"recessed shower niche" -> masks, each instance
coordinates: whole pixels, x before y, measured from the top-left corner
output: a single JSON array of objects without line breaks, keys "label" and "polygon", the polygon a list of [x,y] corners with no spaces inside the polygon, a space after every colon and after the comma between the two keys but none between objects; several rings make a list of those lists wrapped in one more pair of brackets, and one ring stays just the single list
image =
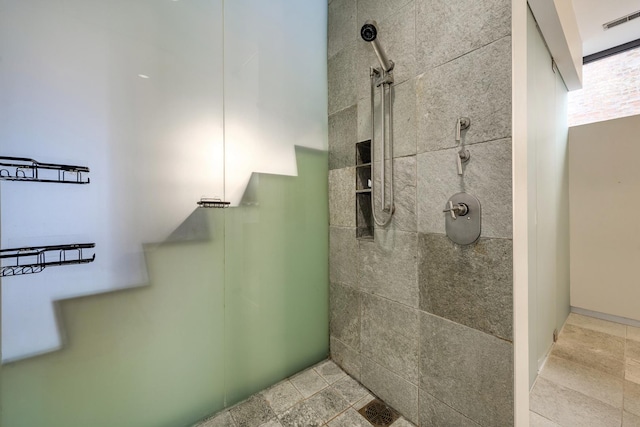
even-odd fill
[{"label": "recessed shower niche", "polygon": [[372,194],[371,151],[371,140],[356,143],[356,233],[356,237],[360,239],[373,239],[374,235],[374,224],[372,208]]}]

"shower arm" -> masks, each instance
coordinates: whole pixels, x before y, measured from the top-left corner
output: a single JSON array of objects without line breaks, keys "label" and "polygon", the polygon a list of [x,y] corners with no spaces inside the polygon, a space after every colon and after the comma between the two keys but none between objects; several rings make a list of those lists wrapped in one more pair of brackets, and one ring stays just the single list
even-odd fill
[{"label": "shower arm", "polygon": [[[373,219],[378,226],[386,226],[391,220],[395,210],[393,192],[393,146],[392,142],[393,134],[393,120],[391,103],[392,99],[393,78],[391,74],[381,69],[370,67],[371,123],[371,130],[372,146],[371,144],[372,158],[371,168],[372,176],[372,197],[373,201],[372,210]],[[380,87],[381,101],[381,123],[382,149],[381,172],[380,179],[382,187],[381,192],[381,207],[383,212],[387,212],[388,216],[385,220],[381,221],[377,218],[375,206],[375,190],[376,186],[375,171],[375,88],[376,86]],[[386,91],[385,86],[388,86],[389,112],[389,140],[390,162],[390,187],[389,191],[390,201],[388,208],[386,205],[385,164],[386,145],[385,118]]]}]

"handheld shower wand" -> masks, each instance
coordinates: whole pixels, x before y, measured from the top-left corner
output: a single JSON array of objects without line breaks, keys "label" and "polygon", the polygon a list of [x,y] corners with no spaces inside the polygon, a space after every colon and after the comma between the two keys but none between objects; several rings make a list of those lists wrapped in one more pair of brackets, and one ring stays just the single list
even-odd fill
[{"label": "handheld shower wand", "polygon": [[[393,72],[394,64],[387,56],[377,37],[377,23],[372,20],[367,20],[361,29],[361,35],[363,40],[370,43],[380,63],[380,68],[370,67],[371,123],[371,132],[372,144],[371,148],[372,156],[371,172],[372,176],[372,197],[375,198],[376,191],[375,166],[376,162],[375,153],[376,144],[375,137],[375,87],[380,87],[381,125],[380,135],[382,140],[381,148],[382,156],[380,163],[381,171],[380,178],[381,190],[380,194],[382,211],[388,215],[382,221],[377,218],[374,202],[372,212],[375,223],[380,226],[385,226],[389,224],[395,211],[393,193],[393,127],[392,103],[393,95]],[[387,133],[385,129],[387,122],[385,111],[388,107],[388,147],[390,163],[389,170],[389,204],[386,200],[387,186],[385,168],[387,148]]]}]

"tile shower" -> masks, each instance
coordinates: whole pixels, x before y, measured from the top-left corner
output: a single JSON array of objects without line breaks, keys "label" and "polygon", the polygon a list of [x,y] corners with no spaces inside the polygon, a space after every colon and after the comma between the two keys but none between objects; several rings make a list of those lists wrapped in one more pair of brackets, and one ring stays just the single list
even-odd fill
[{"label": "tile shower", "polygon": [[[328,21],[330,270],[330,350],[333,361],[412,422],[421,425],[513,425],[511,125],[511,2],[499,0],[448,2],[441,0],[380,1],[374,0],[330,0]],[[378,65],[372,50],[360,39],[359,28],[369,18],[379,23],[379,36],[395,66],[394,127],[394,183],[396,212],[388,227],[374,229],[374,240],[356,239],[355,173],[355,143],[370,139],[369,67]],[[445,234],[443,209],[450,195],[463,191],[477,195],[483,210],[481,238],[473,245],[457,246]],[[461,177],[456,172],[456,119],[469,116],[472,125],[463,135],[463,142],[472,155]]]}]

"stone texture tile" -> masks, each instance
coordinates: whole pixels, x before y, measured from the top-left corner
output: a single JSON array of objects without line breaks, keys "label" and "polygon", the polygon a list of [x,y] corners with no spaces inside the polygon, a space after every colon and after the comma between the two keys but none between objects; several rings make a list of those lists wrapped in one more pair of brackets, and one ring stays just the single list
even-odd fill
[{"label": "stone texture tile", "polygon": [[327,383],[332,384],[343,378],[347,377],[347,374],[334,362],[330,360],[327,360],[314,367],[316,371]]},{"label": "stone texture tile", "polygon": [[623,414],[623,418],[622,427],[640,427],[640,416],[637,416],[628,412],[624,411]]},{"label": "stone texture tile", "polygon": [[331,336],[330,339],[330,348],[331,358],[346,372],[354,378],[358,380],[361,378],[361,357],[358,349],[354,349],[348,346],[335,337]]},{"label": "stone texture tile", "polygon": [[416,197],[417,193],[416,186],[416,155],[394,159],[394,198],[395,212],[390,226],[397,230],[413,232],[417,231],[416,204]]},{"label": "stone texture tile", "polygon": [[356,403],[351,406],[358,411],[368,404],[373,400],[377,399],[373,394],[369,393],[367,393],[367,395],[361,399],[356,402]]},{"label": "stone texture tile", "polygon": [[357,130],[357,106],[352,106],[329,116],[328,121],[329,166],[330,170],[343,168],[355,165]]},{"label": "stone texture tile", "polygon": [[349,403],[336,391],[330,387],[329,387],[316,394],[307,400],[307,404],[320,416],[324,423],[327,422],[349,407]]},{"label": "stone texture tile", "polygon": [[[357,61],[356,54],[356,40],[354,43],[346,47],[331,57],[328,61],[328,113],[330,115],[351,106],[355,106],[357,99],[356,76],[356,67]],[[355,121],[353,131],[356,132]]]},{"label": "stone texture tile", "polygon": [[552,421],[547,419],[536,413],[532,411],[530,411],[530,427],[562,427]]},{"label": "stone texture tile", "polygon": [[470,153],[470,160],[463,166],[464,174],[461,178],[457,173],[456,158],[459,148],[429,152],[418,155],[417,197],[418,203],[418,232],[445,234],[445,214],[443,210],[449,198],[456,193],[463,192],[470,193],[479,199],[481,207],[481,237],[512,238],[512,202],[511,139],[500,140],[477,144],[465,147]]},{"label": "stone texture tile", "polygon": [[358,16],[358,31],[360,30],[360,26],[363,25],[366,20],[374,20],[381,22],[386,18],[394,14],[412,0],[359,0],[357,12]]},{"label": "stone texture tile", "polygon": [[640,341],[640,328],[635,327],[631,326],[627,326],[627,339],[636,341]]},{"label": "stone texture tile", "polygon": [[511,344],[487,334],[421,311],[420,388],[469,418],[481,425],[500,426],[512,425],[513,419],[513,348]]},{"label": "stone texture tile", "polygon": [[[378,38],[385,50],[389,59],[393,61],[395,65],[393,71],[395,84],[400,84],[416,76],[415,47],[415,1],[411,0],[395,13],[378,21]],[[364,42],[359,35],[356,45],[357,55],[357,89],[358,99],[370,99],[370,85],[369,70],[370,66],[379,67],[379,62],[370,43]],[[360,27],[370,17],[363,17],[359,15]]]},{"label": "stone texture tile", "polygon": [[301,393],[292,385],[290,381],[283,381],[268,389],[263,391],[262,394],[269,404],[276,415],[280,415],[290,408],[304,399]]},{"label": "stone texture tile", "polygon": [[621,414],[620,410],[576,391],[563,387],[545,379],[539,377],[535,384],[530,396],[530,406],[531,410],[554,422],[563,426],[602,427],[617,427],[621,425]]},{"label": "stone texture tile", "polygon": [[305,398],[309,397],[323,389],[328,387],[328,383],[316,372],[312,369],[310,369],[298,374],[290,379],[291,382],[295,387],[303,396]]},{"label": "stone texture tile", "polygon": [[607,374],[620,378],[624,377],[624,348],[625,340],[611,335],[572,325],[565,325],[561,333],[558,342],[553,346],[552,355],[564,358],[591,368],[599,370]]},{"label": "stone texture tile", "polygon": [[245,401],[231,408],[230,413],[234,420],[237,427],[257,427],[275,417],[276,415],[263,395],[259,394],[252,396]]},{"label": "stone texture tile", "polygon": [[358,267],[357,263],[358,257],[358,242],[356,238],[355,228],[330,227],[329,243],[330,251],[329,255],[330,271],[330,281],[342,283],[356,288],[358,281]]},{"label": "stone texture tile", "polygon": [[394,157],[402,157],[416,154],[417,145],[416,135],[417,131],[416,116],[416,79],[413,78],[403,83],[394,86],[393,105],[393,150]]},{"label": "stone texture tile", "polygon": [[259,427],[282,427],[282,425],[277,418],[273,418],[275,419],[270,420],[265,423],[260,425]]},{"label": "stone texture tile", "polygon": [[416,22],[416,36],[418,68],[423,71],[442,64],[510,34],[511,30],[511,2],[507,0],[491,0],[480,2],[472,0],[465,0],[452,2],[445,0],[418,0]]},{"label": "stone texture tile", "polygon": [[361,347],[362,354],[410,382],[414,384],[418,384],[419,319],[418,310],[383,298],[363,293],[362,298],[362,324]]},{"label": "stone texture tile", "polygon": [[361,329],[360,314],[360,292],[348,286],[337,283],[331,283],[330,288],[330,334],[344,343],[356,349],[360,347],[360,333]]},{"label": "stone texture tile", "polygon": [[467,145],[475,143],[511,137],[511,37],[505,37],[486,46],[438,67],[428,70],[417,79],[417,153],[458,146],[455,140],[456,124],[459,117],[470,117],[471,127],[463,132],[463,143]]},{"label": "stone texture tile", "polygon": [[443,235],[435,234],[419,234],[419,252],[420,258],[419,267],[420,309],[456,322],[508,340],[512,340],[512,241],[507,239],[481,239],[475,244],[464,246],[456,245]]},{"label": "stone texture tile", "polygon": [[478,424],[466,417],[422,390],[419,390],[420,422],[421,426],[456,427],[479,427]]},{"label": "stone texture tile", "polygon": [[626,332],[627,326],[622,324],[617,323],[586,316],[575,313],[570,313],[565,323],[572,325],[605,333],[624,338],[626,337]]},{"label": "stone texture tile", "polygon": [[417,233],[404,232],[395,230],[375,229],[375,241],[359,241],[359,272],[361,290],[388,298],[412,307],[418,307],[417,262]]},{"label": "stone texture tile", "polygon": [[625,363],[625,380],[633,382],[640,385],[640,360],[630,358],[626,358]]},{"label": "stone texture tile", "polygon": [[640,385],[629,381],[624,381],[624,410],[637,416],[640,416]]},{"label": "stone texture tile", "polygon": [[303,401],[294,406],[278,418],[283,427],[319,427],[323,425],[321,417],[308,405],[306,401]]},{"label": "stone texture tile", "polygon": [[[403,157],[416,154],[416,106],[415,77],[403,83],[394,85],[393,93],[394,92],[392,105],[393,109],[393,157]],[[358,135],[358,141],[362,141],[371,139],[371,114],[370,97],[368,96],[359,100],[357,105]],[[380,136],[380,113],[379,92],[375,91],[375,98],[376,120],[376,142]]]},{"label": "stone texture tile", "polygon": [[363,356],[362,378],[361,380],[364,385],[387,404],[413,422],[417,422],[418,416],[418,388],[390,371],[367,358]]},{"label": "stone texture tile", "polygon": [[351,406],[369,394],[368,390],[355,380],[348,375],[335,382],[332,386]]},{"label": "stone texture tile", "polygon": [[394,427],[415,427],[415,424],[412,423],[402,416],[396,420],[391,426]]},{"label": "stone texture tile", "polygon": [[353,43],[359,33],[359,28],[356,21],[356,0],[338,0],[330,3],[328,10],[328,31],[327,50],[329,59],[338,52]]},{"label": "stone texture tile", "polygon": [[371,427],[371,424],[362,417],[357,411],[352,408],[350,408],[339,416],[329,422],[328,425],[330,427]]},{"label": "stone texture tile", "polygon": [[355,184],[355,167],[347,167],[345,168],[329,170],[329,213],[330,225],[335,226],[356,227]]},{"label": "stone texture tile", "polygon": [[623,381],[619,378],[608,375],[598,370],[551,355],[548,359],[540,375],[550,381],[562,386],[582,393],[617,408],[622,408]]},{"label": "stone texture tile", "polygon": [[206,420],[199,424],[198,423],[198,427],[235,427],[237,426],[231,415],[229,411],[225,411],[218,414],[211,418]]},{"label": "stone texture tile", "polygon": [[625,357],[640,361],[640,342],[631,340],[626,340]]},{"label": "stone texture tile", "polygon": [[[366,97],[358,100],[357,107],[357,139],[359,142],[371,139],[371,114],[370,97]],[[379,97],[376,90],[375,99],[375,106],[376,118],[379,118]],[[376,126],[375,131],[376,141],[378,141],[380,130],[379,119],[376,119]]]}]

